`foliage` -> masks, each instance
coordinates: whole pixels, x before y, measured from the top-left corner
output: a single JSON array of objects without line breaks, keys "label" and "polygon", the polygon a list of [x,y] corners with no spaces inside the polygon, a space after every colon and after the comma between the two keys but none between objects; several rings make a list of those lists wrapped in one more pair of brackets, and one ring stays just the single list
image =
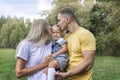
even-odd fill
[{"label": "foliage", "polygon": [[25,21],[27,22],[25,24],[24,22],[24,18],[19,18],[19,19],[15,17],[13,18],[12,18],[9,16],[6,18],[2,16],[0,19],[0,47],[9,48],[16,48],[16,47],[20,41],[24,38],[25,38],[25,37],[27,34],[31,25],[31,23],[29,19]]},{"label": "foliage", "polygon": [[99,2],[99,4],[93,6],[93,7],[90,13],[90,24],[89,29],[95,34],[97,42],[97,54],[102,55],[118,56],[120,56],[119,52],[120,44],[119,46],[120,42],[120,34],[119,36],[120,32],[120,17],[119,19],[120,15],[120,9],[118,3],[120,3],[119,1],[111,1],[107,2],[106,1],[102,2]]}]

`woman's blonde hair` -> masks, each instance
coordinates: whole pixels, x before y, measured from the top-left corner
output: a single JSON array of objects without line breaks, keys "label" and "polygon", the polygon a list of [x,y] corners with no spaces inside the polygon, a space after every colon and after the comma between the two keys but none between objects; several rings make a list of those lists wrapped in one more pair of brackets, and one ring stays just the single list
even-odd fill
[{"label": "woman's blonde hair", "polygon": [[28,35],[25,39],[26,40],[27,40],[36,44],[39,46],[41,45],[45,45],[47,41],[49,36],[48,29],[49,25],[47,21],[44,19],[38,19],[34,20]]}]

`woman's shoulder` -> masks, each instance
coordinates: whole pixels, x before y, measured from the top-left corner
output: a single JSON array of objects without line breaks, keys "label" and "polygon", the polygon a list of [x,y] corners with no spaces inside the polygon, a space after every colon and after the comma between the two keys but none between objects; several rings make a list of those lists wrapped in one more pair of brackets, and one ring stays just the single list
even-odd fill
[{"label": "woman's shoulder", "polygon": [[24,39],[25,40],[23,40],[18,44],[24,46],[29,46],[33,44],[29,41]]}]

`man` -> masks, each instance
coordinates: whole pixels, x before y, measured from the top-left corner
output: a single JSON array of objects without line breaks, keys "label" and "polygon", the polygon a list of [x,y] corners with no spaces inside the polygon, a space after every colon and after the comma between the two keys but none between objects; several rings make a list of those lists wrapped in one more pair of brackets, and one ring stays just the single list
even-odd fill
[{"label": "man", "polygon": [[69,63],[67,68],[67,72],[62,73],[56,72],[56,76],[57,76],[62,79],[61,80],[65,79],[72,80],[91,80],[92,74],[92,69],[94,61],[94,57],[96,48],[96,44],[95,39],[92,33],[89,31],[78,25],[78,23],[76,21],[76,17],[73,10],[69,8],[65,8],[61,10],[60,10],[57,16],[58,21],[57,26],[61,28],[61,30],[68,30],[69,32],[65,37],[65,38],[67,41],[68,52],[69,58]]}]

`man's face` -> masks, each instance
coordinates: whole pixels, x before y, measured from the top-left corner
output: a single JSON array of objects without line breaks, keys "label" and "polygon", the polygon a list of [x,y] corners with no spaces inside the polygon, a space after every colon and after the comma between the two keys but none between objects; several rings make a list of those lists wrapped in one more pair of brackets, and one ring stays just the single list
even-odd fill
[{"label": "man's face", "polygon": [[57,17],[58,21],[57,26],[60,27],[61,30],[63,31],[67,29],[67,24],[68,26],[67,21],[67,20],[63,15],[59,13]]}]

